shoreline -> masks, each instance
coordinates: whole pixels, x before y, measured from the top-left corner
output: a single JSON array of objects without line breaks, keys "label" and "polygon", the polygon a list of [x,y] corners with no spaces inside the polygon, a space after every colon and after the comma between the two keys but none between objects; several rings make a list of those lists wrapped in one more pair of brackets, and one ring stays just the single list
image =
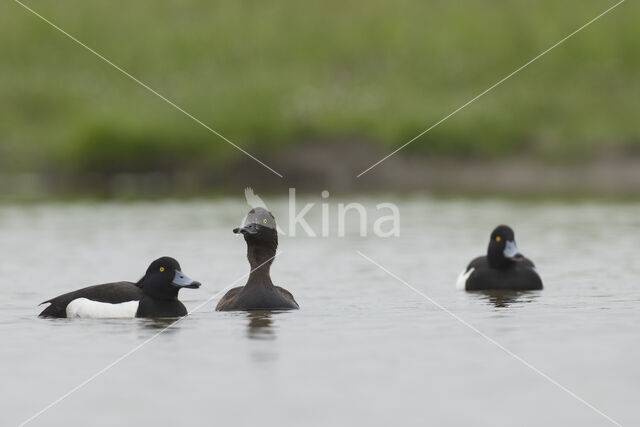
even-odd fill
[{"label": "shoreline", "polygon": [[359,178],[355,176],[388,154],[378,148],[364,143],[332,144],[306,144],[282,151],[278,156],[258,155],[267,164],[284,175],[281,179],[251,159],[242,157],[230,162],[224,169],[171,172],[98,174],[86,173],[75,174],[37,173],[0,174],[0,201],[13,200],[32,200],[70,198],[142,198],[219,196],[234,194],[249,186],[264,194],[285,192],[291,187],[309,193],[327,190],[333,193],[395,193],[400,195],[418,193],[445,196],[486,197],[530,197],[627,198],[640,199],[640,156],[608,153],[595,159],[569,163],[551,163],[534,160],[528,157],[510,157],[487,160],[426,157],[403,152],[391,157]]}]

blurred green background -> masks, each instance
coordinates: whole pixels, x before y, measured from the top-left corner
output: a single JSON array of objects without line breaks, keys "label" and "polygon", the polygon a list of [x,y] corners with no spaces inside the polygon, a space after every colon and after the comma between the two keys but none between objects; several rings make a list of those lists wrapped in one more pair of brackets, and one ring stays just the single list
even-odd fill
[{"label": "blurred green background", "polygon": [[[287,163],[295,163],[295,156],[277,160],[298,146],[328,147],[329,162],[342,162],[356,174],[370,164],[359,155],[339,157],[342,148],[354,143],[370,154],[364,157],[376,161],[615,3],[601,0],[386,1],[328,1],[315,3],[291,1],[125,1],[29,0],[26,4],[245,149],[268,162],[275,162],[287,178]],[[169,176],[187,171],[192,175],[178,184],[198,190],[239,182],[235,177],[258,179],[269,172],[12,1],[0,4],[0,169],[4,180],[27,173],[47,182],[46,188],[52,192],[113,187],[113,176],[157,173]],[[593,162],[612,153],[627,160],[640,153],[640,54],[639,4],[628,1],[402,151],[404,157],[485,162],[515,158],[543,164],[568,165]],[[294,176],[303,183],[305,170],[302,166]]]}]

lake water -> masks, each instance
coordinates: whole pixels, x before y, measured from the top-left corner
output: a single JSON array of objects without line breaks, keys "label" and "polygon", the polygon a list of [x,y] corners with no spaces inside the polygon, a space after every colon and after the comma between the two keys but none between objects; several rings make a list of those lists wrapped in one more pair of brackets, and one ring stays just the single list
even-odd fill
[{"label": "lake water", "polygon": [[[271,271],[274,281],[292,291],[301,307],[300,311],[275,313],[214,313],[218,293],[248,272],[244,240],[231,232],[249,208],[238,199],[131,203],[67,203],[0,207],[0,328],[2,340],[0,347],[0,426],[18,425],[165,327],[165,323],[149,320],[46,320],[37,318],[43,300],[86,285],[141,277],[150,261],[165,254],[176,257],[188,275],[204,284],[199,290],[182,290],[181,298],[190,310],[211,298],[210,302],[33,420],[29,425],[211,425],[310,426],[345,425],[608,426],[610,421],[359,255],[359,250],[450,311],[622,425],[639,425],[640,365],[640,204],[479,201],[410,198],[393,200],[402,213],[399,238],[360,237],[355,217],[348,221],[346,237],[280,237],[280,253]],[[542,292],[497,296],[456,291],[456,276],[471,258],[484,252],[492,229],[501,222],[513,226],[520,250],[535,261],[546,287]],[[269,206],[281,223],[287,216],[286,200],[274,200]],[[383,198],[359,198],[372,216]],[[319,229],[321,210],[313,208],[308,222]]]}]

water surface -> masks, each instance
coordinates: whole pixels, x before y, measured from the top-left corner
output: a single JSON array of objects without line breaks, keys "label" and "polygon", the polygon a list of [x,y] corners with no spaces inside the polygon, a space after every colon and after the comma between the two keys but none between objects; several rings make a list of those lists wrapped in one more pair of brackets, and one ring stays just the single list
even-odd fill
[{"label": "water surface", "polygon": [[[361,237],[352,217],[345,237],[280,237],[281,252],[272,269],[273,280],[293,292],[302,309],[296,312],[214,313],[218,297],[213,297],[248,271],[243,239],[231,233],[249,207],[232,200],[179,202],[42,204],[33,206],[0,206],[0,331],[1,425],[17,425],[107,365],[167,326],[166,322],[150,320],[38,320],[38,302],[81,286],[117,280],[138,280],[151,260],[166,254],[177,258],[187,274],[203,283],[203,288],[180,293],[189,310],[212,298],[208,304],[34,420],[31,425],[304,425],[417,425],[537,426],[544,425],[606,426],[610,422],[357,254],[361,251],[621,424],[639,425],[637,402],[640,379],[640,282],[640,204],[577,204],[417,199],[396,200],[401,212],[401,236],[396,238]],[[485,295],[455,291],[456,276],[471,258],[484,252],[492,227],[504,222],[514,227],[520,249],[536,263],[546,286],[543,291],[520,294]],[[282,199],[269,206],[278,219],[286,223],[287,207]],[[308,221],[319,229],[320,211],[314,209]],[[373,212],[380,199],[360,199]]]}]

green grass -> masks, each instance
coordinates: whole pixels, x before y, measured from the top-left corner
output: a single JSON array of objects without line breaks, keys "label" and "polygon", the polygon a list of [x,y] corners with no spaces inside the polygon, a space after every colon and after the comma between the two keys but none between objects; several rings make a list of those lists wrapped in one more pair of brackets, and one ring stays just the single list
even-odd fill
[{"label": "green grass", "polygon": [[[582,0],[429,1],[410,0],[390,2],[364,0],[315,2],[281,1],[168,1],[139,2],[59,0],[28,0],[28,5],[247,150],[261,154],[309,141],[365,140],[390,150],[402,144],[610,6],[615,2]],[[0,166],[3,171],[102,172],[160,170],[182,164],[204,168],[223,165],[243,155],[10,0],[0,4]],[[639,4],[630,0],[413,144],[408,152],[459,157],[525,154],[551,161],[590,157],[604,150],[637,150],[640,146],[640,53]]]}]

